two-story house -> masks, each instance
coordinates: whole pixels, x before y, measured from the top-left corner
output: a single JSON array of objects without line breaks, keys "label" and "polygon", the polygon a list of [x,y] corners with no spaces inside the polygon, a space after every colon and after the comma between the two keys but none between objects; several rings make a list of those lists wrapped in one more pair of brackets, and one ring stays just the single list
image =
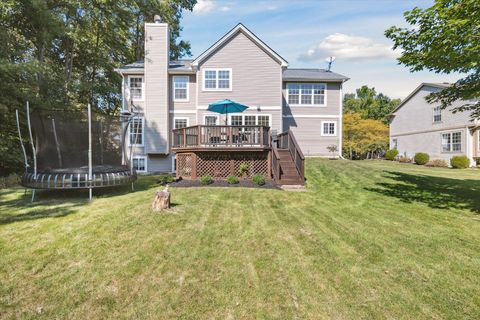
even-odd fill
[{"label": "two-story house", "polygon": [[417,152],[427,152],[431,159],[442,159],[448,162],[453,155],[466,155],[470,158],[472,166],[475,165],[476,159],[480,156],[479,121],[471,119],[470,112],[452,112],[453,109],[464,104],[464,101],[457,101],[447,108],[442,110],[439,104],[429,104],[425,99],[431,92],[437,92],[449,86],[449,83],[422,83],[391,113],[390,132],[390,148],[399,150],[399,155],[405,155],[412,158]]},{"label": "two-story house", "polygon": [[[252,167],[262,166],[267,176],[275,167],[275,154],[271,154],[270,134],[278,134],[283,147],[292,149],[293,141],[305,156],[330,156],[326,146],[335,145],[341,150],[342,140],[342,85],[348,78],[339,74],[321,69],[296,69],[288,68],[289,63],[242,24],[238,24],[198,57],[189,60],[169,61],[169,25],[156,19],[156,23],[145,23],[145,60],[126,65],[118,70],[123,78],[123,109],[128,110],[133,103],[141,115],[130,128],[130,141],[135,147],[133,163],[138,172],[164,172],[177,171],[177,175],[202,175],[197,168],[192,173],[185,168],[186,163],[201,161],[205,163],[212,159],[212,154],[199,153],[211,147],[218,152],[226,152],[217,156],[225,160],[220,166],[226,167],[233,151],[243,152],[238,161],[250,161],[248,154],[255,154],[254,159],[264,159],[262,164],[251,163]],[[245,112],[224,115],[207,111],[208,104],[224,99],[229,99],[249,107]],[[213,163],[210,169],[215,175],[226,175],[228,170],[213,169]],[[283,132],[290,132],[293,138],[284,137]],[[292,150],[292,162],[297,158]],[[265,151],[264,156],[254,151]],[[248,147],[239,150],[231,147]],[[224,127],[225,123],[234,128]]]}]

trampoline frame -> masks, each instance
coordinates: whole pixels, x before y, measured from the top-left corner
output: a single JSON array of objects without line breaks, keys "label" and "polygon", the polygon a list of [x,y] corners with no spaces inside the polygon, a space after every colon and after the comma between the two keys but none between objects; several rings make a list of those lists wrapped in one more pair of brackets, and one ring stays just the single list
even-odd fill
[{"label": "trampoline frame", "polygon": [[[123,129],[121,145],[123,161],[125,165],[112,167],[117,169],[110,172],[93,172],[92,157],[92,123],[91,106],[89,103],[87,108],[88,116],[88,172],[72,172],[77,171],[74,167],[70,173],[67,169],[61,170],[64,172],[38,172],[37,167],[36,150],[31,127],[29,102],[27,100],[26,105],[26,112],[29,135],[33,158],[33,172],[28,172],[30,167],[22,137],[18,110],[16,110],[16,118],[19,140],[22,150],[24,158],[25,171],[22,177],[21,183],[24,187],[32,189],[32,196],[31,201],[34,202],[36,189],[48,189],[53,190],[64,189],[89,189],[89,200],[92,200],[92,193],[94,188],[110,187],[124,185],[130,183],[132,184],[132,192],[134,188],[133,183],[137,179],[137,174],[133,167],[133,145],[130,143],[130,157],[127,157],[126,147],[125,149],[127,132],[132,122],[139,117],[137,112],[125,113],[120,116],[125,125]],[[54,118],[52,123],[54,130],[54,135],[58,151],[58,143],[56,134]],[[138,137],[138,126],[136,126],[135,137]]]}]

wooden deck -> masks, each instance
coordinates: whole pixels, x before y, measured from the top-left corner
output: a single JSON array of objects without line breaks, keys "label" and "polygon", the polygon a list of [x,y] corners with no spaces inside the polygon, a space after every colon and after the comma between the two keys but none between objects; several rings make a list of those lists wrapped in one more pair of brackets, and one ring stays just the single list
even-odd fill
[{"label": "wooden deck", "polygon": [[231,151],[237,149],[240,151],[249,151],[270,149],[271,145],[270,140],[270,128],[265,126],[238,126],[216,125],[214,126],[200,125],[173,130],[173,141],[172,150],[177,152],[189,150],[192,151]]},{"label": "wooden deck", "polygon": [[247,179],[258,174],[262,175],[267,179],[273,179],[280,184],[304,184],[304,157],[293,134],[290,130],[279,134],[273,142],[270,133],[270,128],[265,126],[229,126],[223,125],[217,126],[197,125],[173,130],[172,151],[176,153],[176,176],[187,179],[196,179],[205,175],[210,175],[215,178],[224,179],[232,175],[239,175],[240,166],[246,165],[249,170],[242,176]]}]

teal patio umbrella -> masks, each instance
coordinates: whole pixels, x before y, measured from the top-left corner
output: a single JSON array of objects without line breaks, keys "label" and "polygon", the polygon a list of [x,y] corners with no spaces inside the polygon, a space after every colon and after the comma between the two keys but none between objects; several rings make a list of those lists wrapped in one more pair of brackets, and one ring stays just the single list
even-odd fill
[{"label": "teal patio umbrella", "polygon": [[207,110],[213,112],[226,115],[226,118],[225,123],[228,124],[228,113],[239,113],[244,111],[249,107],[234,101],[227,99],[224,100],[219,101],[209,104],[209,105]]}]

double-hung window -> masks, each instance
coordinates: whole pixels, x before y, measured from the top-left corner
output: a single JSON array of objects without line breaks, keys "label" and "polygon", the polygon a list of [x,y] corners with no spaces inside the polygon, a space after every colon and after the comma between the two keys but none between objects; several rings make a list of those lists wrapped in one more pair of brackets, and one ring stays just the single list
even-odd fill
[{"label": "double-hung window", "polygon": [[234,126],[270,126],[270,115],[231,115],[230,118],[230,124]]},{"label": "double-hung window", "polygon": [[325,136],[335,136],[337,135],[336,128],[336,122],[334,121],[323,121],[321,122],[322,134],[320,135]]},{"label": "double-hung window", "polygon": [[133,156],[132,162],[133,168],[138,172],[146,172],[147,167],[146,162],[146,157],[142,156],[135,156],[134,158]]},{"label": "double-hung window", "polygon": [[144,118],[133,118],[129,126],[129,144],[132,145],[143,146],[144,142]]},{"label": "double-hung window", "polygon": [[174,76],[173,79],[173,93],[174,101],[181,101],[188,102],[189,98],[189,92],[188,88],[189,82],[189,77],[187,76]]},{"label": "double-hung window", "polygon": [[143,77],[137,76],[129,76],[128,79],[130,98],[133,100],[144,100],[143,91],[144,93],[143,86]]},{"label": "double-hung window", "polygon": [[174,118],[174,129],[179,129],[184,128],[188,126],[188,118]]},{"label": "double-hung window", "polygon": [[326,84],[320,83],[288,83],[287,86],[287,96],[288,104],[291,105],[319,106],[326,106]]},{"label": "double-hung window", "polygon": [[216,125],[217,125],[217,123],[218,117],[213,115],[206,115],[204,118],[204,124],[209,126]]},{"label": "double-hung window", "polygon": [[434,123],[438,123],[442,121],[441,108],[442,107],[438,106],[433,108],[433,121]]},{"label": "double-hung window", "polygon": [[460,152],[461,150],[461,143],[462,145],[461,138],[461,132],[452,132],[450,133],[446,133],[442,134],[442,151],[445,152]]},{"label": "double-hung window", "polygon": [[228,91],[232,90],[232,69],[203,69],[203,89],[206,91],[216,91],[214,90],[223,91]]}]

